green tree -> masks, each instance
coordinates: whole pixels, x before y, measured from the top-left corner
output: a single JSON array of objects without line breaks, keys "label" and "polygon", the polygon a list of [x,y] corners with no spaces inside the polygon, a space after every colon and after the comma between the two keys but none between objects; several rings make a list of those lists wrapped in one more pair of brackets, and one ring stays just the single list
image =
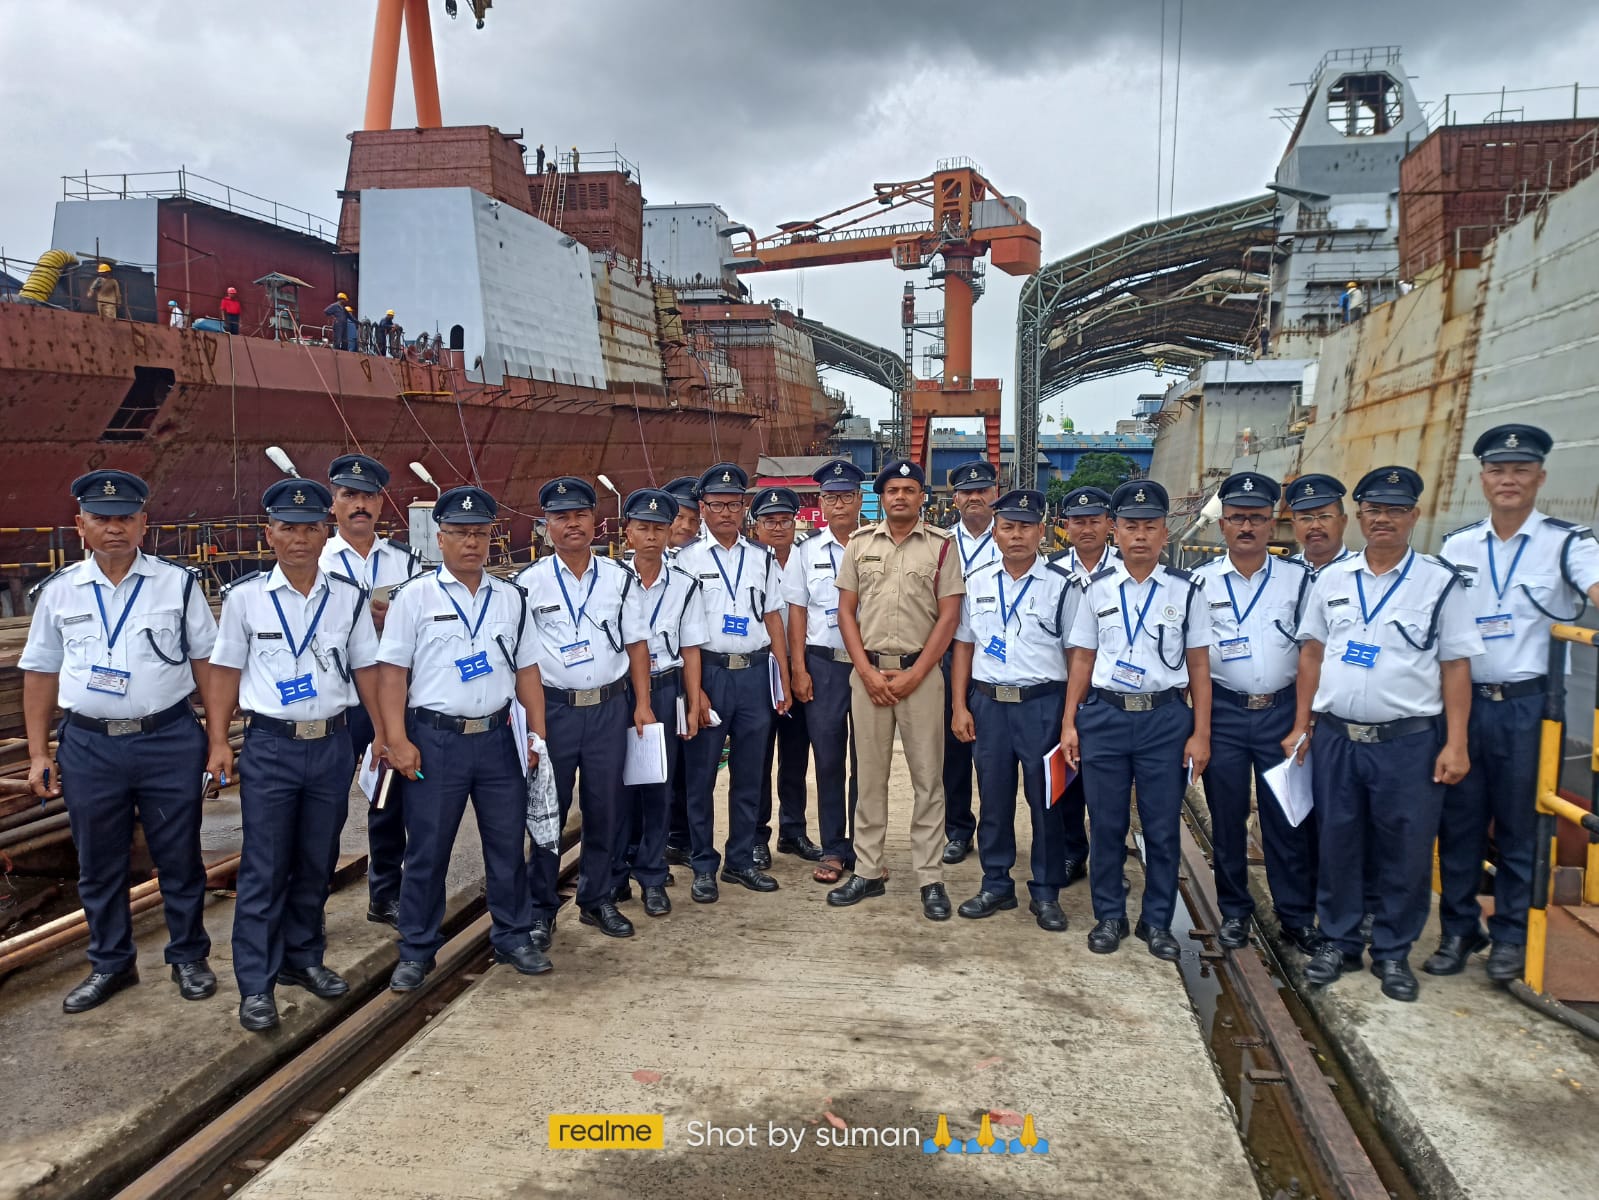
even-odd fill
[{"label": "green tree", "polygon": [[1052,506],[1058,506],[1071,491],[1079,487],[1094,486],[1110,492],[1133,475],[1137,468],[1135,463],[1124,454],[1100,452],[1088,454],[1079,459],[1075,469],[1069,477],[1050,480],[1045,497]]}]

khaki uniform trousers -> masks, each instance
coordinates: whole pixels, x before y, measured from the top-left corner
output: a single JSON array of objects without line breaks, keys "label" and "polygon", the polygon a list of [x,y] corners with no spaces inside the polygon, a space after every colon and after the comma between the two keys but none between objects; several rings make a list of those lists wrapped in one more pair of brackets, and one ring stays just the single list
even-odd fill
[{"label": "khaki uniform trousers", "polygon": [[900,736],[912,781],[914,799],[911,823],[912,862],[918,887],[942,881],[942,854],[945,842],[945,798],[942,780],[944,736],[944,682],[942,672],[935,668],[912,695],[892,707],[875,706],[858,674],[851,677],[851,715],[856,729],[859,792],[854,828],[855,873],[869,879],[881,878],[888,811],[888,786],[896,729]]}]

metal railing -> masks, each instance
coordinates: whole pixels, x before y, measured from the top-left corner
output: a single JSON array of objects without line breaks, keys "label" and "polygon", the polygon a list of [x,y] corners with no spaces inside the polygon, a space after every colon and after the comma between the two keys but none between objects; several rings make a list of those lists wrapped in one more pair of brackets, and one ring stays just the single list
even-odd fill
[{"label": "metal railing", "polygon": [[80,176],[63,176],[63,199],[81,201],[111,199],[174,198],[193,200],[231,212],[265,221],[280,227],[331,242],[336,240],[338,222],[217,181],[180,167],[176,171],[93,174],[86,172]]}]

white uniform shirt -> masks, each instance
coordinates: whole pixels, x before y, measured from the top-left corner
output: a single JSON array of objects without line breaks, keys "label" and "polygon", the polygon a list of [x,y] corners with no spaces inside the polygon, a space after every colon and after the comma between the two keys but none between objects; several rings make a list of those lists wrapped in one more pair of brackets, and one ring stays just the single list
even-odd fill
[{"label": "white uniform shirt", "polygon": [[525,596],[517,586],[484,574],[475,597],[442,566],[430,573],[416,577],[393,592],[378,653],[378,662],[407,667],[411,672],[407,704],[452,716],[475,718],[497,714],[515,695],[515,671],[537,664],[533,638],[528,631],[518,640],[518,632],[527,621]]},{"label": "white uniform shirt", "polygon": [[1454,572],[1435,559],[1410,551],[1398,565],[1381,575],[1373,576],[1362,553],[1323,568],[1304,604],[1298,637],[1324,644],[1320,681],[1313,703],[1314,710],[1359,723],[1381,723],[1409,717],[1438,715],[1443,709],[1439,663],[1482,654],[1484,645],[1477,631],[1466,589],[1456,583],[1442,606],[1437,641],[1424,651],[1438,600]]},{"label": "white uniform shirt", "polygon": [[786,604],[806,607],[806,643],[840,650],[844,648],[838,624],[838,593],[836,585],[837,569],[843,558],[844,547],[829,528],[796,546],[783,573],[782,588]]},{"label": "white uniform shirt", "polygon": [[1291,685],[1297,677],[1300,650],[1295,638],[1301,590],[1310,574],[1304,565],[1271,555],[1253,577],[1245,578],[1227,554],[1199,566],[1193,574],[1204,581],[1211,626],[1210,669],[1214,682],[1231,691],[1247,695],[1273,694]]},{"label": "white uniform shirt", "polygon": [[1108,543],[1102,550],[1098,560],[1091,569],[1085,566],[1073,546],[1053,556],[1052,561],[1057,565],[1069,571],[1080,586],[1086,587],[1092,575],[1118,561],[1120,556],[1115,546]]},{"label": "white uniform shirt", "polygon": [[[62,708],[101,720],[141,718],[169,709],[196,690],[189,658],[208,659],[215,643],[217,626],[203,593],[186,568],[140,553],[120,583],[114,589],[92,555],[51,578],[40,592],[18,667],[24,671],[59,674],[58,702]],[[188,658],[184,657],[181,634],[187,628]],[[184,607],[185,585],[189,585],[187,611]]]},{"label": "white uniform shirt", "polygon": [[1321,568],[1316,567],[1310,563],[1303,553],[1289,556],[1287,560],[1298,564],[1306,568],[1310,573],[1313,581],[1319,574],[1322,569],[1347,560],[1355,553],[1347,547],[1341,547],[1337,555]]},{"label": "white uniform shirt", "polygon": [[1093,687],[1125,692],[1155,693],[1188,686],[1186,650],[1209,647],[1212,634],[1203,583],[1160,563],[1142,584],[1135,582],[1120,558],[1097,571],[1084,593],[1068,638],[1069,646],[1096,650],[1092,682]]},{"label": "white uniform shirt", "polygon": [[985,532],[975,537],[970,534],[963,521],[958,521],[953,529],[954,547],[959,555],[963,577],[969,577],[978,568],[999,560],[1002,556],[993,539],[994,524],[991,520]]},{"label": "white uniform shirt", "polygon": [[417,570],[410,554],[395,547],[386,538],[376,538],[371,553],[364,559],[356,549],[340,535],[335,534],[327,541],[318,564],[324,572],[337,572],[345,575],[369,590],[396,585],[409,577]]},{"label": "white uniform shirt", "polygon": [[682,666],[681,649],[702,646],[706,639],[704,611],[699,601],[697,581],[682,570],[664,563],[652,586],[646,587],[633,567],[634,580],[626,602],[634,610],[632,620],[648,633],[651,674]]},{"label": "white uniform shirt", "polygon": [[724,549],[715,539],[705,539],[682,549],[674,564],[700,582],[700,595],[706,626],[705,648],[711,652],[749,654],[771,644],[764,622],[764,614],[782,612],[785,606],[781,579],[775,558],[766,548],[746,541],[741,535],[731,549]]},{"label": "white uniform shirt", "polygon": [[516,580],[526,591],[530,615],[529,630],[545,685],[570,691],[602,688],[626,676],[630,666],[626,646],[647,640],[648,626],[623,599],[636,583],[627,568],[611,560],[591,554],[581,576],[575,575],[556,554],[539,560],[521,572]]},{"label": "white uniform shirt", "polygon": [[224,591],[220,628],[211,659],[212,665],[240,669],[239,706],[245,712],[292,721],[329,719],[360,702],[351,672],[377,663],[378,641],[365,589],[320,571],[308,596],[299,593],[275,564],[270,573],[246,578]]},{"label": "white uniform shirt", "polygon": [[1020,580],[1012,578],[1001,560],[977,569],[967,579],[955,640],[974,645],[972,678],[989,683],[1023,687],[1066,680],[1066,636],[1074,621],[1082,592],[1069,572],[1039,556]]},{"label": "white uniform shirt", "polygon": [[1441,556],[1461,569],[1469,588],[1467,594],[1473,617],[1484,644],[1484,652],[1472,660],[1473,681],[1502,684],[1535,678],[1548,672],[1550,613],[1568,620],[1577,616],[1583,599],[1567,582],[1561,566],[1562,552],[1570,538],[1566,562],[1572,577],[1584,593],[1599,580],[1599,543],[1584,532],[1572,539],[1573,528],[1534,510],[1520,529],[1507,540],[1500,541],[1487,518],[1445,537]]}]

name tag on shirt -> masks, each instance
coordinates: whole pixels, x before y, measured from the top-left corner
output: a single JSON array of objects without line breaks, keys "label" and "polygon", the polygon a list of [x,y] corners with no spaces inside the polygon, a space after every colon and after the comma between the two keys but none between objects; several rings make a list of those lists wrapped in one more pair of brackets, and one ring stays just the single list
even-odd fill
[{"label": "name tag on shirt", "polygon": [[492,673],[493,669],[487,658],[486,649],[470,656],[454,660],[459,672],[460,680],[464,682],[470,681]]},{"label": "name tag on shirt", "polygon": [[997,608],[998,599],[996,595],[973,596],[973,602],[974,608],[986,610]]},{"label": "name tag on shirt", "polygon": [[64,617],[61,622],[62,626],[70,625],[90,621],[92,618],[93,614],[86,613],[72,616]]},{"label": "name tag on shirt", "polygon": [[130,673],[105,666],[91,668],[87,686],[89,691],[121,697],[126,695],[131,677]]},{"label": "name tag on shirt", "polygon": [[1223,661],[1247,660],[1252,658],[1252,653],[1248,636],[1221,640],[1217,644],[1220,651],[1220,656]]},{"label": "name tag on shirt", "polygon": [[314,677],[310,672],[287,680],[276,681],[275,685],[280,692],[280,700],[285,706],[316,698],[317,694],[314,684]]},{"label": "name tag on shirt", "polygon": [[1484,641],[1514,637],[1512,615],[1507,613],[1500,613],[1476,618],[1479,633]]},{"label": "name tag on shirt", "polygon": [[1005,639],[996,635],[992,637],[989,642],[984,648],[984,653],[1002,663],[1006,662],[1006,643]]},{"label": "name tag on shirt", "polygon": [[724,614],[723,619],[722,634],[729,636],[745,637],[749,635],[749,617],[730,614]]},{"label": "name tag on shirt", "polygon": [[583,640],[561,647],[561,651],[564,665],[569,666],[583,665],[595,661],[589,640]]},{"label": "name tag on shirt", "polygon": [[1137,689],[1142,688],[1146,672],[1143,668],[1121,660],[1116,660],[1112,675],[1112,680],[1117,683]]},{"label": "name tag on shirt", "polygon": [[1375,665],[1380,650],[1380,646],[1353,641],[1348,642],[1341,661],[1346,664],[1366,669],[1373,669]]},{"label": "name tag on shirt", "polygon": [[837,628],[839,624],[838,610],[837,607],[825,610],[827,628]]}]

